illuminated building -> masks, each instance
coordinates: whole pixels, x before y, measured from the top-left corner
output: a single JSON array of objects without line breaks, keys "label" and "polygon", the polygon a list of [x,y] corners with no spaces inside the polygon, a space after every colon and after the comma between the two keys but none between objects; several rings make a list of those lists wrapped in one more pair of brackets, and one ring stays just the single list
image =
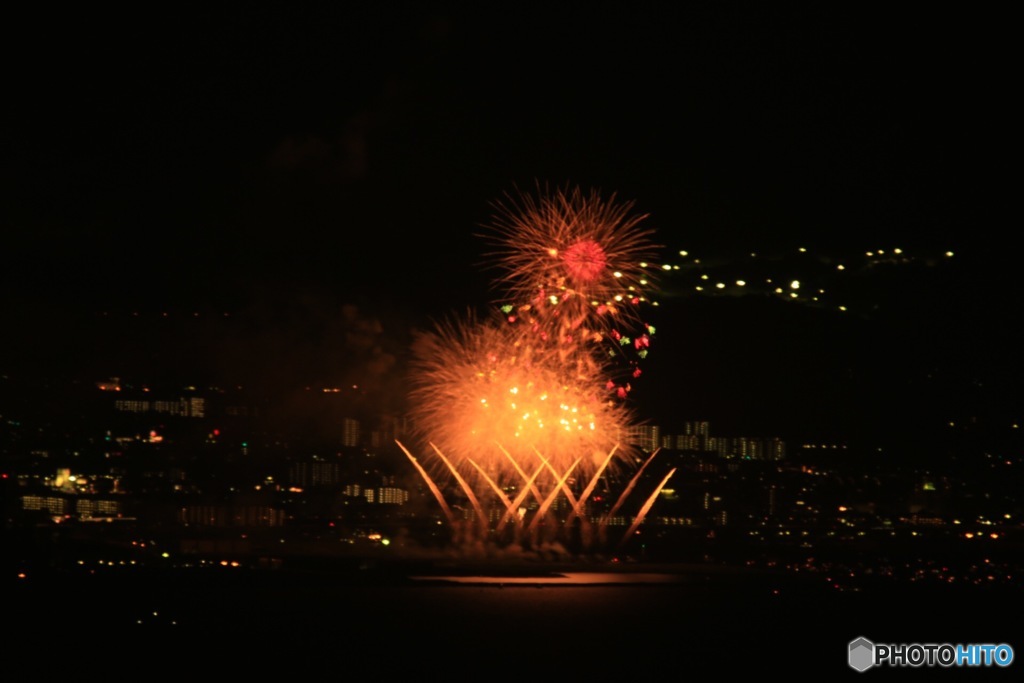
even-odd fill
[{"label": "illuminated building", "polygon": [[342,421],[342,445],[348,447],[356,447],[360,445],[361,430],[359,421],[351,418],[344,418]]},{"label": "illuminated building", "polygon": [[407,418],[392,416],[382,416],[379,421],[377,429],[371,430],[369,441],[371,447],[375,449],[380,449],[392,447],[396,439],[405,435],[408,430],[407,423]]},{"label": "illuminated building", "polygon": [[401,505],[408,502],[409,494],[407,490],[395,487],[379,487],[375,489],[368,488],[363,491],[368,502],[382,504],[396,504]]},{"label": "illuminated building", "polygon": [[71,508],[70,500],[66,498],[58,496],[30,495],[26,495],[22,497],[22,510],[43,511],[53,515],[64,515],[69,513]]},{"label": "illuminated building", "polygon": [[122,509],[120,501],[105,499],[99,499],[80,497],[75,500],[75,513],[78,518],[83,519],[108,518],[115,518],[121,515]]},{"label": "illuminated building", "polygon": [[266,505],[255,505],[251,504],[235,505],[209,505],[198,504],[185,506],[179,509],[178,521],[187,526],[232,527],[280,527],[285,524],[286,516],[285,511]]},{"label": "illuminated building", "polygon": [[654,451],[661,446],[660,429],[657,425],[634,425],[627,428],[626,442],[636,446],[645,452],[650,453]]},{"label": "illuminated building", "polygon": [[289,468],[289,481],[291,485],[306,488],[337,485],[342,483],[343,468],[340,462],[326,462],[322,460],[315,460],[310,462],[305,461],[293,463]]}]

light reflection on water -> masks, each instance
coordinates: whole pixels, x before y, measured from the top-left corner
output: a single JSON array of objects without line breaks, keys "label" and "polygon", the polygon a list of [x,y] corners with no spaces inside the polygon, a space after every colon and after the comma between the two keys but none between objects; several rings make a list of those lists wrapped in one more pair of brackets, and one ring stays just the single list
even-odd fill
[{"label": "light reflection on water", "polygon": [[[1010,604],[971,592],[907,590],[903,587],[859,593],[836,592],[819,581],[795,581],[782,576],[687,572],[511,572],[507,575],[468,573],[418,573],[392,581],[362,582],[328,573],[234,574],[222,580],[197,580],[175,575],[134,582],[78,581],[26,592],[22,610],[14,610],[12,623],[22,623],[26,639],[44,631],[59,617],[89,626],[76,632],[76,645],[88,651],[117,639],[144,637],[156,656],[174,653],[174,663],[190,669],[205,666],[200,654],[223,658],[228,643],[236,643],[231,665],[258,672],[262,663],[314,664],[373,672],[400,666],[496,679],[544,670],[540,680],[574,681],[591,675],[605,681],[611,666],[637,672],[686,671],[696,663],[713,664],[719,671],[740,670],[751,664],[792,673],[803,669],[826,677],[829,671],[849,670],[844,653],[849,642],[862,636],[877,642],[1014,642],[1016,634],[995,627],[990,615],[994,604]],[[781,651],[800,654],[800,660],[777,660]]]},{"label": "light reflection on water", "polygon": [[533,576],[455,575],[447,576],[442,575],[410,576],[413,581],[448,582],[464,584],[503,585],[522,584],[546,586],[567,585],[649,584],[679,583],[685,581],[684,577],[678,574],[650,573],[565,572],[551,575]]}]

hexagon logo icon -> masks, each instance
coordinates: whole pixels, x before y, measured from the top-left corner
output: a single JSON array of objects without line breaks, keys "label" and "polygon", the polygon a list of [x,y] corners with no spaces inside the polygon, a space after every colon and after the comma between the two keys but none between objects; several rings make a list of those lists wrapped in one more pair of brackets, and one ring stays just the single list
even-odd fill
[{"label": "hexagon logo icon", "polygon": [[849,643],[849,647],[848,658],[849,666],[858,671],[862,672],[874,665],[874,644],[865,638],[860,637]]}]

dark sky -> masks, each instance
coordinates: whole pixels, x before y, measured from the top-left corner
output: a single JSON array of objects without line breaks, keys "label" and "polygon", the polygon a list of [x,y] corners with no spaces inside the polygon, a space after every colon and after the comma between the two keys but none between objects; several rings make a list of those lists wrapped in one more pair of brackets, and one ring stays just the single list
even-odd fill
[{"label": "dark sky", "polygon": [[[683,248],[735,267],[748,251],[788,254],[801,245],[820,258],[900,246],[912,254],[956,253],[956,263],[861,278],[854,293],[874,315],[852,323],[813,307],[782,307],[742,297],[705,300],[670,278],[670,297],[658,314],[664,351],[646,385],[659,411],[765,430],[803,409],[798,425],[898,421],[903,392],[870,411],[864,404],[895,371],[915,393],[941,365],[949,383],[923,393],[957,399],[921,410],[924,422],[964,407],[962,387],[998,384],[1001,398],[1016,393],[1019,302],[1007,232],[1015,223],[1005,201],[1018,140],[1012,126],[1009,19],[977,10],[897,10],[859,5],[744,8],[738,6],[596,3],[446,11],[420,4],[341,5],[345,7],[162,14],[82,9],[12,14],[3,40],[2,267],[5,367],[18,369],[23,358],[110,374],[141,348],[140,372],[215,365],[227,358],[255,365],[291,350],[305,361],[275,364],[279,374],[314,381],[319,372],[337,378],[370,347],[398,357],[407,330],[435,316],[490,302],[477,232],[501,193],[539,181],[593,188],[633,201],[670,256]],[[226,333],[213,322],[169,324],[199,314],[204,321],[225,313],[243,321]],[[174,352],[155,350],[174,339]]]}]

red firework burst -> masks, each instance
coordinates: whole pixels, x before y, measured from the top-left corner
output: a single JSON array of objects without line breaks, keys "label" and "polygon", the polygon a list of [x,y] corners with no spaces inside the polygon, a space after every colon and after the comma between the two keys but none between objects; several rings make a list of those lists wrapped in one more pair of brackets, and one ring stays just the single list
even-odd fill
[{"label": "red firework burst", "polygon": [[601,245],[590,239],[577,242],[569,246],[561,255],[570,279],[575,283],[588,283],[597,281],[608,265],[607,257]]},{"label": "red firework burst", "polygon": [[483,237],[497,248],[488,255],[494,258],[492,265],[502,272],[496,283],[509,297],[502,302],[568,310],[562,317],[575,320],[595,313],[611,317],[631,314],[653,285],[656,270],[649,262],[654,259],[660,247],[651,241],[653,231],[640,226],[647,216],[633,213],[634,202],[619,202],[614,194],[606,198],[594,189],[587,194],[578,188],[549,191],[539,186],[535,194],[520,193],[493,204],[496,214]]},{"label": "red firework burst", "polygon": [[[499,300],[510,322],[534,332],[540,340],[564,348],[602,344],[610,356],[625,360],[627,368],[610,380],[609,391],[622,399],[630,391],[629,378],[640,376],[638,361],[646,355],[653,329],[641,322],[640,309],[654,283],[657,267],[650,263],[660,247],[650,240],[654,231],[640,227],[646,216],[633,213],[633,202],[618,202],[614,194],[606,198],[595,190],[584,192],[578,188],[551,191],[539,186],[535,194],[506,195],[506,202],[494,202],[495,217],[485,238],[495,245],[492,265],[502,272],[496,284],[503,287],[507,298]],[[628,326],[640,327],[630,332]]]}]

